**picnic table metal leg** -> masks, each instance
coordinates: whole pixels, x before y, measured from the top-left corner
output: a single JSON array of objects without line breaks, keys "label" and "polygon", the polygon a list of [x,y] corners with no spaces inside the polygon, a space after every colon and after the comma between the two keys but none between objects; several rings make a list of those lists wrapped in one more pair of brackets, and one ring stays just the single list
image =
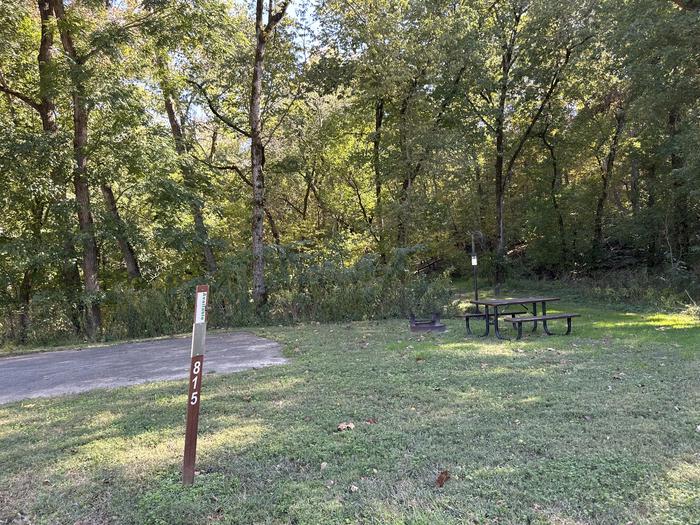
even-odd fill
[{"label": "picnic table metal leg", "polygon": [[494,330],[497,337],[499,339],[505,340],[509,340],[509,338],[505,337],[502,336],[499,329],[499,318],[498,307],[494,305]]},{"label": "picnic table metal leg", "polygon": [[[532,312],[533,316],[537,316],[537,302],[533,302],[532,304],[533,310]],[[534,333],[537,331],[538,323],[539,322],[535,321],[534,320],[533,325],[531,332]]]},{"label": "picnic table metal leg", "polygon": [[[542,322],[544,332],[548,335],[553,335],[553,333],[548,329],[547,322],[548,321],[544,320]],[[546,302],[542,300],[542,315],[545,316],[547,315],[546,306]]]},{"label": "picnic table metal leg", "polygon": [[522,322],[518,322],[517,325],[517,333],[516,340],[520,340],[522,337]]},{"label": "picnic table metal leg", "polygon": [[572,327],[572,319],[571,317],[567,317],[567,330],[565,334],[565,335],[569,335],[571,333]]},{"label": "picnic table metal leg", "polygon": [[483,337],[487,337],[490,333],[490,325],[491,323],[489,311],[489,307],[486,305],[484,306],[485,326],[485,332],[480,336]]}]

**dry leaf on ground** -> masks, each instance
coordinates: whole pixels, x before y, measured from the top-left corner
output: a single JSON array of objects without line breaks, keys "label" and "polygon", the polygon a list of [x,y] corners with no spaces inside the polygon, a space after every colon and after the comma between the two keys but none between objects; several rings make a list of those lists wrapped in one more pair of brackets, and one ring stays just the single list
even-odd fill
[{"label": "dry leaf on ground", "polygon": [[446,482],[451,478],[450,473],[446,470],[442,471],[442,473],[441,471],[436,480],[436,485],[440,488],[442,488]]}]

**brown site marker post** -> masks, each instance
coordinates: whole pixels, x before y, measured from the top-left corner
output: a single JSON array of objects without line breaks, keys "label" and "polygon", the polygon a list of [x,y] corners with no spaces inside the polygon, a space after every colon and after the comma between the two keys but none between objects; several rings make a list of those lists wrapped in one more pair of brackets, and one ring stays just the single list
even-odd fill
[{"label": "brown site marker post", "polygon": [[198,426],[201,398],[201,394],[207,313],[206,309],[209,292],[209,285],[198,285],[196,289],[196,295],[192,342],[188,397],[183,468],[183,485],[191,485],[194,480]]}]

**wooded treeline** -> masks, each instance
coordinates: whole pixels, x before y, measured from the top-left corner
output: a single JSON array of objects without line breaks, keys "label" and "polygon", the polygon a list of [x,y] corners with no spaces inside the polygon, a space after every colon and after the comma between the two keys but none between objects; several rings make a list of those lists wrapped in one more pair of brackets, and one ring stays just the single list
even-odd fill
[{"label": "wooded treeline", "polygon": [[624,268],[661,276],[687,289],[697,288],[700,261],[700,9],[695,1],[493,0],[486,1],[322,0],[315,2],[205,0],[0,0],[0,330],[4,341],[28,342],[71,337],[129,336],[165,333],[188,326],[190,285],[204,278],[214,283],[219,324],[319,317],[326,319],[400,314],[409,304],[436,301],[442,288],[412,274],[418,261],[435,259],[458,274],[468,269],[465,254],[475,233],[483,270],[497,283],[514,273],[542,276],[587,275]]}]

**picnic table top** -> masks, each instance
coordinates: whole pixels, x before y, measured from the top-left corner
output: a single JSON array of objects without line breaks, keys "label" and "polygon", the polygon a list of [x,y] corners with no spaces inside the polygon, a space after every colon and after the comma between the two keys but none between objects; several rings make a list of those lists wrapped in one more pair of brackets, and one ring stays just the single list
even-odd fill
[{"label": "picnic table top", "polygon": [[507,298],[481,299],[479,300],[470,300],[470,303],[478,305],[490,306],[494,306],[517,305],[542,302],[555,301],[560,300],[560,297],[544,296],[533,296],[531,297]]}]

